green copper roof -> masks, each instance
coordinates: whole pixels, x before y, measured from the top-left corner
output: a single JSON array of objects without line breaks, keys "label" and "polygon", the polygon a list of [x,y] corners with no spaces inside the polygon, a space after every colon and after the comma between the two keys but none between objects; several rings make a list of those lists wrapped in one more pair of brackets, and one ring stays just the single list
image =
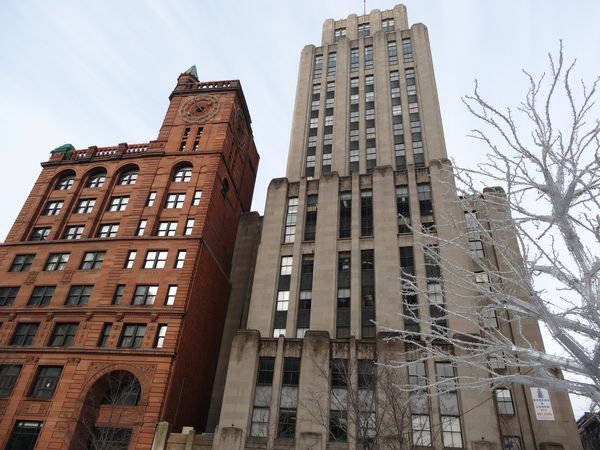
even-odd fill
[{"label": "green copper roof", "polygon": [[51,151],[51,154],[60,153],[67,153],[76,149],[75,148],[72,144],[65,144],[63,145],[58,147]]},{"label": "green copper roof", "polygon": [[195,65],[192,65],[189,69],[184,72],[184,74],[192,75],[193,76],[197,78],[198,78],[197,69]]}]

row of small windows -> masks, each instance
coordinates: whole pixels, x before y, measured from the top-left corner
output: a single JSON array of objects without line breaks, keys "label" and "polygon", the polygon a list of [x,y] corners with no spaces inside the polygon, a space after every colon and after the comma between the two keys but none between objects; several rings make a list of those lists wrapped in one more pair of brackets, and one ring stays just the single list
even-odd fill
[{"label": "row of small windows", "polygon": [[[412,43],[410,38],[406,38],[402,40],[402,56],[404,64],[414,63]],[[387,46],[387,57],[389,66],[394,66],[398,64],[398,45],[396,41],[388,41]],[[370,70],[374,68],[373,45],[365,45],[363,49],[363,64],[365,70]],[[337,75],[337,52],[332,51],[327,54],[327,70],[326,74],[328,77]],[[359,59],[360,51],[358,47],[352,47],[350,50],[350,60],[349,69],[350,73],[359,71],[360,63]],[[313,79],[317,79],[321,77],[323,73],[324,56],[321,54],[316,54],[314,58],[313,73]]]},{"label": "row of small windows", "polygon": [[[419,183],[417,187],[421,227],[424,232],[435,232],[431,187],[429,183]],[[339,193],[339,205],[338,238],[343,239],[352,238],[352,192],[344,191]],[[360,193],[360,237],[367,237],[373,236],[374,229],[373,214],[373,192],[369,189],[362,189]],[[411,219],[408,186],[396,186],[396,205],[397,209],[398,233],[411,233]],[[307,195],[304,232],[304,241],[313,241],[316,237],[318,198],[317,194]],[[289,197],[285,220],[283,243],[291,243],[295,242],[298,211],[298,197]]]},{"label": "row of small windows", "polygon": [[[130,196],[114,196],[110,198],[106,211],[111,212],[121,212],[126,210],[129,203]],[[165,202],[165,209],[179,209],[184,206],[185,198],[185,193],[168,193]],[[96,204],[96,198],[85,198],[79,200],[74,209],[73,214],[88,214],[92,212]],[[54,216],[59,214],[64,204],[64,200],[51,200],[46,203],[45,207],[42,211],[42,216]],[[202,194],[202,190],[196,190],[192,200],[192,206],[199,206]],[[152,207],[155,202],[157,193],[153,191],[149,195],[146,204],[147,207]]]},{"label": "row of small windows", "polygon": [[[399,71],[393,71],[389,74],[390,82],[391,107],[396,170],[406,170],[407,166],[400,90]],[[407,68],[405,72],[407,87],[409,121],[413,153],[413,162],[416,167],[424,167],[425,161],[417,97],[415,72],[414,68]],[[367,172],[371,172],[376,165],[377,157],[376,144],[374,75],[366,75],[364,80],[365,90],[365,100],[364,109],[366,168]],[[348,139],[349,145],[348,149],[349,171],[359,171],[360,134],[359,127],[359,77],[352,77],[350,81],[349,135]],[[319,124],[320,84],[314,84],[313,88],[311,116],[309,126],[307,155],[306,159],[305,176],[309,178],[314,177],[316,158],[317,136]],[[322,173],[327,173],[331,171],[331,153],[333,141],[334,82],[327,82],[327,100],[325,122],[323,132]]]},{"label": "row of small windows", "polygon": [[[386,33],[395,31],[395,26],[393,17],[386,19],[382,19],[381,24],[381,30]],[[371,28],[370,23],[366,22],[358,25],[357,31],[358,37],[363,37],[371,35]],[[345,27],[341,27],[334,30],[334,42],[337,42],[343,38],[346,38],[347,34],[347,31]]]},{"label": "row of small windows", "polygon": [[[358,398],[362,399],[360,414],[366,418],[364,434],[369,437],[369,431],[375,432],[377,417],[374,403],[366,402],[376,390],[377,380],[375,363],[369,360],[359,360],[357,365],[358,377],[358,384],[353,388],[347,360],[335,359],[330,361],[329,376],[331,389],[330,393],[329,426],[329,441],[344,442],[348,441],[348,400],[354,397],[348,393],[349,389],[358,389]],[[455,369],[450,362],[435,362],[442,440],[445,448],[463,448],[459,401],[456,380]],[[428,387],[429,382],[424,361],[419,361],[408,364],[408,385],[413,387],[410,396],[410,406],[412,445],[428,447],[433,443]],[[277,438],[295,438],[296,430],[296,418],[300,380],[300,358],[284,357],[283,364],[281,391],[277,425]],[[256,437],[267,437],[273,387],[275,364],[275,357],[260,357],[258,364],[251,422],[250,435]],[[499,415],[514,415],[515,411],[510,388],[498,388],[493,391],[497,409]],[[519,436],[504,436],[503,441],[505,449],[521,448]],[[518,447],[506,446],[513,443],[518,443]]]},{"label": "row of small windows", "polygon": [[[72,347],[77,333],[79,324],[75,322],[66,322],[64,323],[56,323],[49,339],[46,345],[50,347]],[[137,348],[141,347],[147,328],[146,324],[124,324],[117,346],[121,348]],[[18,346],[25,347],[32,346],[40,325],[39,322],[18,323],[9,344],[12,346]],[[97,347],[106,347],[112,328],[112,323],[105,323],[103,326],[97,342]],[[158,326],[153,346],[155,348],[163,348],[168,326],[163,324]],[[6,386],[1,384],[2,379],[0,373],[0,394]]]},{"label": "row of small windows", "polygon": [[[87,305],[92,294],[93,290],[93,285],[72,285],[65,300],[64,305],[69,306],[82,306]],[[132,305],[155,305],[159,290],[159,285],[136,285],[131,302]],[[27,306],[45,306],[49,305],[55,292],[57,285],[51,285],[47,286],[35,286],[28,300]],[[7,307],[13,305],[20,289],[16,286],[0,287],[0,307]],[[175,302],[177,291],[177,285],[168,285],[168,289],[164,295],[164,304],[171,307]],[[120,304],[125,291],[125,285],[117,285],[111,304]],[[182,266],[179,259],[176,263]],[[156,264],[156,260],[152,262]]]},{"label": "row of small windows", "polygon": [[[162,269],[166,267],[166,262],[168,258],[168,250],[147,250],[143,265],[144,269]],[[100,269],[104,260],[106,253],[105,251],[94,251],[85,253],[79,266],[79,270],[95,270]],[[44,271],[60,271],[64,270],[70,258],[70,253],[51,253],[48,257],[44,266]],[[15,256],[8,272],[28,272],[35,258],[36,254],[19,254]],[[187,252],[186,250],[178,250],[176,253],[176,258],[173,264],[173,268],[183,268]],[[133,268],[137,254],[137,250],[130,250],[123,268]],[[4,292],[1,290],[6,288],[0,288],[0,292]]]},{"label": "row of small windows", "polygon": [[[175,236],[178,228],[178,221],[159,221],[155,231],[155,236],[168,237]],[[119,229],[119,223],[102,223],[99,227],[96,237],[101,238],[112,238],[116,237]],[[70,225],[65,228],[62,239],[69,240],[78,240],[83,237],[84,229],[84,225]],[[32,230],[30,241],[42,241],[47,240],[50,234],[51,227],[37,227]],[[186,219],[183,231],[184,236],[192,235],[195,219]],[[136,230],[136,236],[143,236],[145,232],[148,223],[147,219],[141,219]]]},{"label": "row of small windows", "polygon": [[[117,179],[117,185],[132,185],[136,184],[139,174],[139,170],[135,168],[131,168],[120,173]],[[184,165],[180,165],[174,172],[172,176],[172,181],[177,182],[188,182],[191,180],[192,172],[192,166],[188,164]],[[106,178],[106,171],[95,171],[89,175],[85,184],[85,188],[99,188],[104,185]],[[54,186],[55,190],[70,190],[74,184],[75,177],[75,173],[67,173],[59,178]]]}]

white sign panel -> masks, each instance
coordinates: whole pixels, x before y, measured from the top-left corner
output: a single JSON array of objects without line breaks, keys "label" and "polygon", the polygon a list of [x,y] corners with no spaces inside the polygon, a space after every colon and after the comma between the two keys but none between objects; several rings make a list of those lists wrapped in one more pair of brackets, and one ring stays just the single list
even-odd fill
[{"label": "white sign panel", "polygon": [[535,387],[531,387],[531,394],[536,415],[537,420],[544,421],[553,421],[555,420],[548,390],[543,388]]}]

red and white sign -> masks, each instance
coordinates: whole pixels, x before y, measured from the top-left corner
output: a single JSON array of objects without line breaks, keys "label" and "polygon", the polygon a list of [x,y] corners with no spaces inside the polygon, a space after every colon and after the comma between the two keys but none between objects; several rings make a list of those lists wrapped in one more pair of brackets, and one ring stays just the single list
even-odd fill
[{"label": "red and white sign", "polygon": [[543,388],[537,387],[531,387],[531,393],[533,404],[535,411],[537,420],[544,421],[553,421],[555,420],[550,398],[548,390]]}]

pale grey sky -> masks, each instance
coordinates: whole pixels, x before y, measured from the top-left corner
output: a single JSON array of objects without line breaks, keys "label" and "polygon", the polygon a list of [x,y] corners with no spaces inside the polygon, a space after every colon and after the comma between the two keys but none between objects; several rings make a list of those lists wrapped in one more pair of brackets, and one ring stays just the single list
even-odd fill
[{"label": "pale grey sky", "polygon": [[[252,117],[254,137],[261,159],[252,209],[263,211],[267,185],[272,178],[284,176],[299,56],[304,44],[320,44],[322,22],[329,17],[338,19],[363,11],[363,0],[229,0],[81,1],[3,0],[0,12],[0,152],[4,161],[0,166],[0,240],[4,239],[40,171],[39,163],[49,157],[49,150],[68,142],[79,148],[114,145],[120,142],[139,143],[155,139],[178,75],[195,63],[201,80],[240,79]],[[465,166],[477,160],[484,150],[466,135],[475,124],[459,99],[472,90],[473,80],[479,78],[481,90],[496,105],[516,105],[528,88],[520,68],[538,74],[546,70],[547,51],[556,52],[562,37],[567,56],[578,60],[578,75],[590,79],[600,72],[600,2],[593,0],[566,1],[552,0],[406,0],[410,23],[423,22],[428,26],[449,156]],[[367,0],[367,9],[390,9],[397,1]],[[587,402],[575,401],[577,414]]]}]

